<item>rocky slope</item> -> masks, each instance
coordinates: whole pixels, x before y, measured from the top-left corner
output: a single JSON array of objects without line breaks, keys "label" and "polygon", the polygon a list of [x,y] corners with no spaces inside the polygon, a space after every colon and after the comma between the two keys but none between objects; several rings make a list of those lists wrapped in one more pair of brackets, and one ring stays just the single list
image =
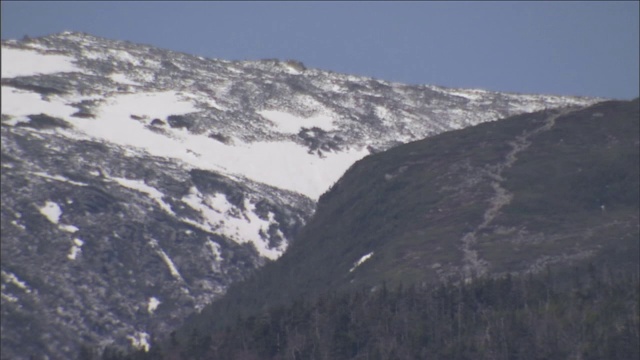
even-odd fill
[{"label": "rocky slope", "polygon": [[42,38],[2,41],[2,226],[2,358],[25,359],[31,355],[65,359],[76,353],[79,343],[147,347],[152,337],[164,335],[189,314],[224,294],[228,286],[269,261],[282,255],[315,210],[316,200],[359,158],[406,142],[524,112],[564,106],[585,106],[599,99],[501,93],[430,86],[412,86],[310,69],[295,61],[227,61],[210,59],[78,33],[63,33]]}]

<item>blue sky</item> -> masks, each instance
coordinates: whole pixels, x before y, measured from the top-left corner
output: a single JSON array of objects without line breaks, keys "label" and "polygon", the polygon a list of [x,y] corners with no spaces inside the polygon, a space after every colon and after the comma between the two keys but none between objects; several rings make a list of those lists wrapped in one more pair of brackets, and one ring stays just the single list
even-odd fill
[{"label": "blue sky", "polygon": [[389,2],[204,2],[150,2],[54,2],[2,1],[2,39],[40,36],[66,30],[81,31],[104,37],[146,44],[202,56],[231,60],[274,58],[299,60],[311,67],[412,84],[425,84],[516,92],[594,96],[625,99],[637,98],[639,91],[639,11],[639,2]]}]

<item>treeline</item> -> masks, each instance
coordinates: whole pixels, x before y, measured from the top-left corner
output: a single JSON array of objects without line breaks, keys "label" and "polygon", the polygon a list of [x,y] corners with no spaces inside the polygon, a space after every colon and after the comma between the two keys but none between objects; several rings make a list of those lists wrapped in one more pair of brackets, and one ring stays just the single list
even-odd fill
[{"label": "treeline", "polygon": [[640,322],[639,307],[640,291],[638,273],[613,273],[591,267],[585,271],[577,271],[570,279],[547,275],[476,279],[468,284],[445,283],[430,287],[402,286],[390,289],[383,285],[378,288],[339,294],[329,292],[311,301],[299,299],[286,306],[275,307],[258,315],[238,319],[234,326],[212,333],[198,333],[195,329],[185,341],[180,342],[173,337],[160,347],[155,346],[149,354],[141,351],[126,356],[107,348],[101,359],[222,359],[226,360],[287,359],[385,359],[546,359],[640,359]]}]

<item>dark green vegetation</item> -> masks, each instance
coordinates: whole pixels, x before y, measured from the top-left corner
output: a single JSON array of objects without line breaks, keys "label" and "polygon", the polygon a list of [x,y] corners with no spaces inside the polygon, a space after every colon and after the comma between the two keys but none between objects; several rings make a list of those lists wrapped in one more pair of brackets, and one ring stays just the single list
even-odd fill
[{"label": "dark green vegetation", "polygon": [[[281,259],[265,266],[246,281],[231,286],[226,296],[187,321],[166,343],[167,358],[272,359],[402,359],[449,358],[490,359],[605,358],[616,359],[637,358],[638,336],[638,297],[640,122],[639,99],[627,102],[611,101],[580,109],[558,109],[523,115],[447,133],[398,147],[360,160],[320,200],[316,213]],[[372,257],[356,267],[356,262],[369,253]],[[585,271],[589,263],[598,270]]]},{"label": "dark green vegetation", "polygon": [[125,357],[115,352],[107,352],[103,359],[313,359],[538,359],[637,359],[640,355],[639,333],[640,329],[638,274],[613,273],[606,269],[576,268],[569,278],[546,274],[519,277],[485,278],[467,283],[388,289],[385,285],[373,292],[363,289],[340,294],[328,292],[311,301],[299,299],[285,306],[274,307],[250,317],[237,319],[235,325],[211,334],[193,331],[184,343],[172,338],[165,351],[139,352]]}]

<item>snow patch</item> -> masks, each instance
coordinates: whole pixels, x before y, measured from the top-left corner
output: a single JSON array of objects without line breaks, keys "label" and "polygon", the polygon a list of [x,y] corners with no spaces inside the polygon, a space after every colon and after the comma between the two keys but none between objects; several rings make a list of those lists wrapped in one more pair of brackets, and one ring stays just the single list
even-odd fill
[{"label": "snow patch", "polygon": [[154,312],[161,303],[156,297],[150,297],[148,301],[147,309],[149,313],[149,314],[153,314]]},{"label": "snow patch", "polygon": [[11,283],[23,290],[27,293],[31,293],[31,290],[27,284],[27,283],[21,280],[14,274],[13,273],[2,270],[0,273],[3,280],[7,283]]},{"label": "snow patch", "polygon": [[44,206],[39,208],[39,210],[51,223],[58,224],[62,211],[57,203],[51,201],[47,201]]},{"label": "snow patch", "polygon": [[49,101],[43,100],[41,95],[37,93],[18,89],[6,86],[1,86],[2,104],[2,114],[10,115],[16,117],[25,117],[29,115],[44,113],[53,117],[66,118],[77,111],[77,109],[67,105],[60,101]]},{"label": "snow patch", "polygon": [[294,75],[298,75],[304,73],[299,68],[295,66],[285,62],[284,67],[284,71],[287,73]]},{"label": "snow patch", "polygon": [[82,57],[92,60],[103,60],[107,58],[107,57],[104,53],[96,51],[90,50],[83,50],[82,53]]},{"label": "snow patch", "polygon": [[124,178],[112,177],[110,178],[117,182],[122,186],[128,188],[141,192],[145,194],[151,198],[166,212],[172,215],[175,215],[169,204],[165,203],[163,200],[164,194],[155,188],[147,185],[144,181],[140,180],[132,180]]},{"label": "snow patch", "polygon": [[23,225],[17,222],[17,220],[13,220],[12,219],[11,224],[21,229],[22,230],[26,230],[26,227]]},{"label": "snow patch", "polygon": [[29,123],[31,120],[30,118],[26,117],[15,117],[3,121],[4,124],[11,126],[16,126],[19,124],[25,123]]},{"label": "snow patch", "polygon": [[443,92],[456,96],[461,97],[473,101],[481,100],[487,93],[486,91],[478,90],[447,90]]},{"label": "snow patch", "polygon": [[137,86],[141,86],[142,84],[130,79],[127,75],[120,73],[114,73],[109,76],[114,82],[124,84]]},{"label": "snow patch", "polygon": [[184,282],[184,280],[181,275],[178,271],[176,266],[170,258],[164,251],[164,250],[160,248],[157,240],[151,239],[149,243],[150,245],[158,254],[163,260],[169,269],[172,276],[179,281]]},{"label": "snow patch", "polygon": [[18,300],[18,298],[14,296],[9,294],[1,293],[1,298],[9,302],[17,302]]},{"label": "snow patch", "polygon": [[9,78],[23,76],[30,76],[40,74],[50,74],[64,72],[82,72],[82,69],[76,67],[73,62],[75,59],[68,56],[53,54],[43,54],[33,50],[17,49],[3,46],[1,49],[1,78]]},{"label": "snow patch", "polygon": [[71,250],[70,248],[70,252],[67,256],[68,259],[71,260],[75,260],[78,254],[81,253],[81,248],[76,246],[72,246]]},{"label": "snow patch", "polygon": [[70,253],[66,257],[70,260],[75,260],[77,256],[78,255],[82,252],[81,248],[84,243],[85,242],[80,239],[76,238],[73,240],[74,244],[70,250]]},{"label": "snow patch", "polygon": [[262,110],[256,112],[261,116],[274,123],[279,132],[286,133],[297,134],[303,126],[304,127],[308,128],[317,127],[327,131],[331,131],[336,129],[334,121],[331,117],[323,115],[317,115],[309,118],[305,118],[280,111],[274,110]]},{"label": "snow patch", "polygon": [[209,239],[207,239],[207,246],[210,248],[213,255],[216,260],[222,260],[220,249],[220,245],[216,243]]},{"label": "snow patch", "polygon": [[46,51],[46,50],[50,50],[50,48],[44,45],[37,43],[24,43],[23,45],[30,48],[35,49]]},{"label": "snow patch", "polygon": [[136,66],[140,66],[140,61],[138,58],[123,50],[109,49],[108,51],[111,56],[116,59],[120,61],[130,63]]},{"label": "snow patch", "polygon": [[79,231],[79,228],[73,225],[68,225],[60,224],[59,227],[60,230],[71,233],[75,233],[75,232]]},{"label": "snow patch", "polygon": [[353,266],[349,271],[350,272],[352,272],[358,267],[366,261],[373,256],[374,252],[371,252],[363,256],[357,261],[355,262]]},{"label": "snow patch", "polygon": [[262,220],[255,212],[255,204],[248,199],[244,200],[244,209],[238,208],[227,200],[225,194],[217,193],[210,195],[203,195],[193,186],[188,195],[184,196],[181,200],[201,214],[204,219],[204,223],[197,223],[184,218],[183,221],[190,223],[208,232],[223,235],[239,243],[252,242],[261,256],[276,260],[286,249],[288,243],[284,236],[282,243],[276,248],[270,248],[268,239],[264,239],[261,235],[267,233],[269,228],[273,224],[278,225],[271,212],[268,220]]},{"label": "snow patch", "polygon": [[211,264],[211,268],[213,272],[220,272],[221,269],[220,264],[222,263],[223,259],[221,255],[220,249],[220,245],[216,243],[209,239],[207,239],[206,245],[210,250],[213,256],[213,260]]},{"label": "snow patch", "polygon": [[136,332],[133,336],[128,334],[127,338],[131,341],[131,345],[135,348],[137,349],[141,349],[147,352],[150,350],[150,342],[149,344],[150,337],[148,333],[144,332]]},{"label": "snow patch", "polygon": [[100,108],[98,112],[98,121],[92,121],[92,123],[101,123],[102,131],[105,131],[104,127],[111,127],[116,128],[112,131],[123,131],[119,127],[123,125],[123,119],[126,123],[130,123],[130,114],[146,115],[150,118],[164,118],[170,115],[180,115],[192,112],[197,111],[192,101],[184,100],[180,93],[175,91],[166,91],[164,92],[143,92],[132,94],[120,94],[109,98]]},{"label": "snow patch", "polygon": [[[173,91],[158,93],[121,94],[109,99],[100,107],[95,119],[80,119],[67,116],[66,120],[73,125],[75,129],[89,136],[118,145],[130,147],[148,152],[150,155],[177,159],[196,168],[211,170],[231,175],[236,174],[269,185],[298,192],[315,200],[343,175],[344,171],[356,161],[370,153],[365,149],[350,149],[337,153],[329,153],[323,158],[308,153],[308,148],[291,141],[242,143],[237,140],[235,145],[227,145],[203,135],[194,135],[185,130],[168,128],[169,136],[151,131],[143,123],[130,119],[131,114],[143,115],[149,118],[165,118],[170,115],[177,115],[196,111],[192,100],[184,100],[186,96]],[[303,123],[304,126],[320,125],[327,129],[333,128],[332,121],[329,117],[315,117],[311,123]],[[57,130],[59,134],[66,136],[78,136],[69,131]]]},{"label": "snow patch", "polygon": [[74,181],[62,176],[58,175],[53,175],[53,176],[47,173],[39,172],[32,172],[34,175],[45,178],[58,181],[65,182],[75,185],[82,186],[88,186],[88,184]]}]

